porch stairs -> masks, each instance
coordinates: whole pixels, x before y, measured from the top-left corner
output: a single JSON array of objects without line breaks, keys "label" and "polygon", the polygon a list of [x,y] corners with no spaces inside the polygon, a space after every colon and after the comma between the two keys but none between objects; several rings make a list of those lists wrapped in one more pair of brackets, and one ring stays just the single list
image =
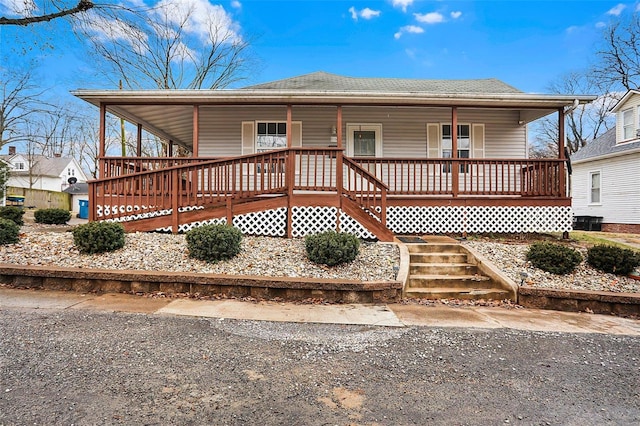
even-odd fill
[{"label": "porch stairs", "polygon": [[505,289],[496,281],[483,273],[473,255],[455,240],[447,237],[436,237],[431,240],[427,237],[423,243],[418,242],[407,244],[410,257],[409,275],[404,290],[404,296],[410,298],[439,299],[454,299],[473,300],[486,299],[500,300],[512,298],[511,292]]}]

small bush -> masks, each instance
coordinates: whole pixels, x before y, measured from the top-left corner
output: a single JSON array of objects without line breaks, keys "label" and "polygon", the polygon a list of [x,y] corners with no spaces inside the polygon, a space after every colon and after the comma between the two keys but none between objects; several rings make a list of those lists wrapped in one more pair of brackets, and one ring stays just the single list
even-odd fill
[{"label": "small bush", "polygon": [[360,241],[353,235],[346,233],[339,233],[331,231],[306,236],[305,240],[305,245],[307,256],[312,262],[332,266],[352,262],[357,256],[359,252]]},{"label": "small bush", "polygon": [[67,223],[71,218],[71,213],[67,210],[56,208],[50,208],[46,209],[42,209],[36,210],[34,214],[35,223],[62,225]]},{"label": "small bush", "polygon": [[207,225],[195,228],[186,233],[186,240],[190,257],[207,262],[215,262],[232,258],[238,254],[241,250],[242,234],[240,230],[232,226],[219,224],[221,225]]},{"label": "small bush", "polygon": [[637,266],[640,266],[640,254],[631,250],[604,244],[600,244],[590,248],[587,253],[587,263],[593,267],[604,272],[622,275],[627,275],[633,271]]},{"label": "small bush", "polygon": [[80,225],[73,229],[73,233],[74,243],[81,253],[90,254],[114,251],[123,247],[125,243],[125,233],[122,225],[114,222],[91,222],[86,224]]},{"label": "small bush", "polygon": [[526,256],[528,261],[534,266],[545,271],[559,275],[564,275],[573,271],[577,265],[579,265],[583,259],[581,254],[576,250],[562,245],[543,242],[531,244]]},{"label": "small bush", "polygon": [[0,218],[0,245],[13,244],[17,243],[19,241],[19,237],[20,227],[14,221],[4,218]]},{"label": "small bush", "polygon": [[5,206],[0,208],[0,218],[8,219],[12,221],[19,226],[21,226],[24,224],[23,220],[23,216],[25,212],[22,208],[14,206]]}]

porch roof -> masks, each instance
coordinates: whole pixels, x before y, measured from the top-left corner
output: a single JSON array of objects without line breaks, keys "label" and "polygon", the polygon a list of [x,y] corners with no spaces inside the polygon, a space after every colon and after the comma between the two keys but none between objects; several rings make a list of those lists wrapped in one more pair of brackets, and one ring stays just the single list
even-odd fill
[{"label": "porch roof", "polygon": [[109,112],[135,123],[139,123],[148,131],[166,139],[185,145],[190,145],[185,133],[179,135],[173,130],[179,128],[187,129],[193,117],[192,105],[241,105],[266,106],[283,105],[423,107],[494,108],[518,110],[522,123],[527,123],[566,107],[593,101],[597,97],[589,95],[559,95],[524,93],[496,79],[458,80],[432,80],[346,77],[320,72],[305,75],[239,89],[195,90],[76,90],[72,94],[96,106],[104,104]]}]

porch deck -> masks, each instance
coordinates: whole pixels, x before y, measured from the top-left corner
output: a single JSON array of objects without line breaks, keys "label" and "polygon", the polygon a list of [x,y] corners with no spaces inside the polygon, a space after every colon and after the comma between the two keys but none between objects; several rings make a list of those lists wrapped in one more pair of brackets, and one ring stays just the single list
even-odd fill
[{"label": "porch deck", "polygon": [[[176,232],[189,223],[219,219],[231,224],[238,215],[283,209],[287,236],[294,236],[294,208],[331,208],[336,219],[327,226],[341,227],[341,214],[345,214],[378,239],[390,240],[398,226],[387,224],[387,215],[395,209],[443,207],[452,208],[509,207],[532,208],[564,208],[571,205],[566,193],[564,161],[560,159],[503,159],[349,158],[338,148],[319,148],[297,147],[231,158],[175,158],[110,157],[99,159],[104,178],[89,183],[90,220],[120,220],[128,230],[149,230],[164,228]],[[318,223],[309,225],[308,229],[323,228]]]}]

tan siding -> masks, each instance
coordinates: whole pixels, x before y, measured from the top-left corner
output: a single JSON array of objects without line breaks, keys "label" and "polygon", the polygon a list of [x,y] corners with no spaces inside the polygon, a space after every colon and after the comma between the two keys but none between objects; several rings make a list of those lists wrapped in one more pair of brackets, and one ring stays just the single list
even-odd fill
[{"label": "tan siding", "polygon": [[[345,131],[347,123],[381,123],[383,128],[383,157],[408,157],[425,158],[427,154],[427,123],[449,123],[451,119],[451,111],[447,108],[438,108],[348,107],[344,106],[343,111],[343,140],[347,141]],[[263,120],[286,121],[286,106],[268,107],[207,107],[200,109],[200,156],[228,156],[241,154],[242,121]],[[525,138],[526,128],[517,124],[519,117],[518,112],[495,109],[478,110],[474,109],[458,109],[459,123],[485,123],[485,158],[524,158],[526,149]],[[337,120],[336,107],[293,106],[293,121],[302,121],[303,146],[331,146],[331,127],[335,125]]]}]

